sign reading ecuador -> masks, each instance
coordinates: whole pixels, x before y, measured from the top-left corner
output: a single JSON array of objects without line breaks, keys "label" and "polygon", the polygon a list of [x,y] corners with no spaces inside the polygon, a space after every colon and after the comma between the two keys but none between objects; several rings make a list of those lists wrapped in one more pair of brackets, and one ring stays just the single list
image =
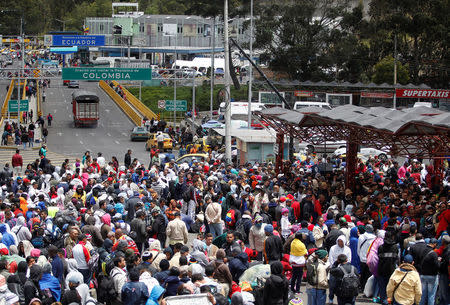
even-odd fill
[{"label": "sign reading ecuador", "polygon": [[127,81],[142,80],[152,80],[152,70],[149,68],[87,68],[62,68],[62,80],[91,80],[95,81],[106,80],[114,80],[119,81],[123,80]]}]

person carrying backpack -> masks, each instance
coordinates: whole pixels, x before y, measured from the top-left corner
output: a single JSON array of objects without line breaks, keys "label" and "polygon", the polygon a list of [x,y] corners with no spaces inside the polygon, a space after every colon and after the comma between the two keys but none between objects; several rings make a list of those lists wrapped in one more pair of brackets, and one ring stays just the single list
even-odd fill
[{"label": "person carrying backpack", "polygon": [[337,261],[333,265],[330,271],[331,275],[335,277],[336,283],[335,294],[337,295],[338,305],[352,304],[353,305],[355,304],[356,296],[358,295],[360,282],[359,279],[359,274],[356,268],[348,262],[348,257],[344,254],[339,254]]},{"label": "person carrying backpack", "polygon": [[316,251],[308,257],[306,264],[307,272],[306,277],[307,285],[306,290],[308,298],[308,305],[326,305],[326,290],[328,287],[328,268],[327,270],[328,253],[325,249],[316,250]]}]

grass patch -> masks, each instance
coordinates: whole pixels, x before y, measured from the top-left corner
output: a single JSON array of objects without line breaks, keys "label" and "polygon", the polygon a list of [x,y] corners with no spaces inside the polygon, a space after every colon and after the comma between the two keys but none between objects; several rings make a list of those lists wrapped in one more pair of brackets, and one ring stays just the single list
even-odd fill
[{"label": "grass patch", "polygon": [[[158,100],[173,100],[174,95],[174,91],[173,87],[167,87],[153,86],[151,87],[142,87],[142,102],[149,108],[156,113],[160,112],[162,113],[167,112],[158,108]],[[210,85],[204,85],[196,87],[196,106],[199,111],[206,111],[210,110]],[[192,87],[177,87],[177,100],[187,100],[188,105],[188,109],[192,109]],[[236,90],[232,85],[231,90],[231,98],[237,101],[242,100],[247,100],[248,90],[248,86],[241,86],[240,90]],[[223,85],[216,85],[214,88],[214,100],[213,109],[217,110],[219,107],[218,96],[218,91],[224,87]],[[139,88],[127,88],[134,96],[139,97]]]}]

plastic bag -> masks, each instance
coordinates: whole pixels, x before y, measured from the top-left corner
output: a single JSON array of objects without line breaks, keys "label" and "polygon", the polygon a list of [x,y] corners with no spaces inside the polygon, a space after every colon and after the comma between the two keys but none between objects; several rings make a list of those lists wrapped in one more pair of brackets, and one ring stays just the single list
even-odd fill
[{"label": "plastic bag", "polygon": [[372,275],[367,281],[365,286],[363,294],[367,297],[369,298],[373,296],[374,292],[374,288],[375,280],[374,276]]}]

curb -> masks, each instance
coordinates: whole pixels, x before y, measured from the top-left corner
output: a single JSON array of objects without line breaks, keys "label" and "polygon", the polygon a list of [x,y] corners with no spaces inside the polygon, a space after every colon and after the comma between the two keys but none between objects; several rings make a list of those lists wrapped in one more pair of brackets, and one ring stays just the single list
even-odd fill
[{"label": "curb", "polygon": [[[22,147],[22,145],[18,145],[16,146],[0,146],[0,150],[14,150],[19,149],[24,150],[20,148]],[[40,147],[35,146],[30,149],[32,150],[38,150],[42,147]]]}]

